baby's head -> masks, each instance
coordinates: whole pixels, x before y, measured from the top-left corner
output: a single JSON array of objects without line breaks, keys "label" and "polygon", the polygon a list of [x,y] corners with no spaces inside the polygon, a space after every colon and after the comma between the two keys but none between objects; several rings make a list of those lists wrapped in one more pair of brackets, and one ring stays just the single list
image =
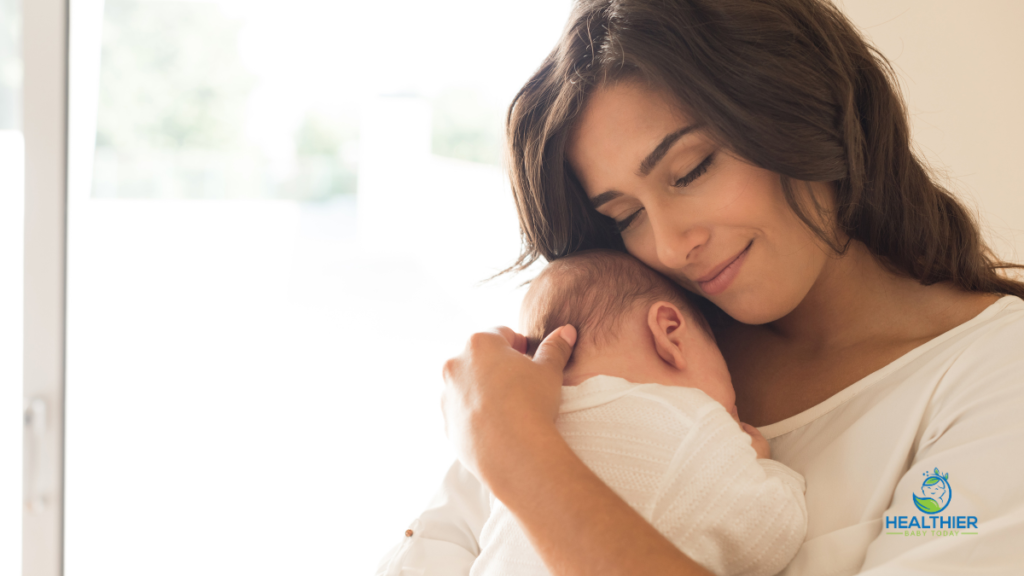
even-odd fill
[{"label": "baby's head", "polygon": [[682,288],[627,254],[608,250],[588,250],[553,261],[533,280],[523,303],[520,316],[521,331],[529,338],[532,351],[540,340],[562,325],[571,324],[577,329],[578,336],[572,357],[564,372],[565,385],[576,385],[592,376],[600,374],[621,377],[635,383],[653,383],[699,388],[730,411],[734,408],[735,395],[727,369],[705,319]]}]

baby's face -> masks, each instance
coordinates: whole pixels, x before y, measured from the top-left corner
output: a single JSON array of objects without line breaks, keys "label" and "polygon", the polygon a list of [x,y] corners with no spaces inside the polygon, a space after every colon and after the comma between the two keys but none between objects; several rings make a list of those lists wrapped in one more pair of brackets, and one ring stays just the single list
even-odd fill
[{"label": "baby's face", "polygon": [[945,493],[945,489],[944,485],[940,482],[931,486],[924,486],[922,490],[925,496],[932,498],[938,501],[941,501]]}]

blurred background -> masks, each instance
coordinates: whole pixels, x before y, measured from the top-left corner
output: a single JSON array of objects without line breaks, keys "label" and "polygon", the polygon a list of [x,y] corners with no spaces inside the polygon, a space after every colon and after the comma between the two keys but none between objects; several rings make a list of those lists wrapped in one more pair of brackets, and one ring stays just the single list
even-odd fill
[{"label": "blurred background", "polygon": [[[553,45],[570,9],[568,0],[388,2],[288,0],[231,1],[83,0],[71,3],[65,555],[66,574],[368,574],[428,501],[452,459],[439,409],[440,368],[474,330],[500,324],[515,326],[526,273],[481,283],[514,262],[519,246],[515,209],[501,165],[501,123],[507,104]],[[896,65],[912,113],[916,145],[951,186],[977,210],[998,253],[1016,260],[1024,253],[1024,187],[1015,168],[1024,148],[1017,136],[1024,130],[1023,40],[1012,27],[1024,20],[1024,6],[1011,0],[974,4],[967,14],[955,0],[846,0],[843,8]],[[0,210],[17,211],[22,156],[19,0],[0,0]],[[0,228],[11,240],[0,254],[0,266],[19,266],[12,227]],[[15,359],[20,332],[3,329],[0,350]],[[16,288],[2,285],[0,314],[21,297]],[[10,481],[0,486],[8,495],[21,487]],[[3,375],[21,383],[12,366]]]},{"label": "blurred background", "polygon": [[[508,102],[553,44],[568,13],[568,2],[532,0],[510,11],[495,3],[466,0],[443,2],[188,2],[107,0],[99,11],[81,12],[72,32],[72,72],[83,76],[71,98],[95,98],[94,148],[81,147],[80,191],[71,186],[69,257],[66,573],[147,574],[368,574],[428,501],[454,457],[446,441],[439,406],[441,366],[477,328],[516,323],[522,277],[479,284],[513,263],[519,247],[515,209],[500,167],[502,117]],[[71,127],[90,121],[85,109]]]}]

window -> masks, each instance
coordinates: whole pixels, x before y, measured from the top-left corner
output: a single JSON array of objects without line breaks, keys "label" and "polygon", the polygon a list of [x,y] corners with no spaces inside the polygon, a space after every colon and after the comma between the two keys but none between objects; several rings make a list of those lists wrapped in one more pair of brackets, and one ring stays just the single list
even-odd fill
[{"label": "window", "polygon": [[[5,470],[17,471],[15,463],[22,460],[22,397],[20,384],[22,380],[22,311],[23,259],[23,198],[24,147],[21,131],[21,27],[20,4],[19,0],[0,0],[0,279],[0,351],[0,399],[0,460],[6,463]],[[20,573],[21,559],[21,509],[22,479],[19,473],[0,474],[0,573]]]},{"label": "window", "polygon": [[[67,573],[139,574],[367,574],[426,504],[452,460],[438,406],[443,360],[459,352],[472,330],[498,324],[516,325],[523,276],[479,283],[513,263],[520,239],[513,203],[500,163],[501,125],[506,105],[553,45],[568,13],[568,1],[536,0],[509,6],[466,0],[442,2],[195,2],[105,0],[102,13],[72,15],[72,38],[95,40],[72,51],[71,166],[85,166],[70,180],[65,564]],[[93,125],[94,138],[73,136]],[[93,94],[95,107],[81,106]]]}]

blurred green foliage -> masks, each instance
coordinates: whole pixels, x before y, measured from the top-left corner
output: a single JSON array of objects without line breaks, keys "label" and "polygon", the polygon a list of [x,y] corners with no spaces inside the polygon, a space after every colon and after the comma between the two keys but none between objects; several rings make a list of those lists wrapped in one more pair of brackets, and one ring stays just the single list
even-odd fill
[{"label": "blurred green foliage", "polygon": [[296,151],[299,156],[336,156],[341,154],[345,144],[356,141],[358,136],[354,122],[315,112],[306,114],[296,133]]},{"label": "blurred green foliage", "polygon": [[[239,38],[245,21],[227,13],[218,3],[171,0],[105,0],[93,196],[108,197],[163,198],[280,198],[319,200],[357,192],[358,110],[351,101],[338,107],[303,111],[292,133],[293,141],[282,146],[286,157],[290,146],[295,156],[282,158],[281,147],[269,151],[246,139],[247,112],[258,78],[245,67],[239,52]],[[503,110],[468,87],[444,90],[432,100],[432,151],[436,155],[495,165],[501,164]]]},{"label": "blurred green foliage", "polygon": [[440,93],[432,102],[432,151],[436,155],[489,164],[500,165],[502,156],[503,109],[490,103],[477,92],[467,88],[453,88]]},{"label": "blurred green foliage", "polygon": [[97,123],[97,146],[112,148],[124,154],[154,149],[238,150],[243,144],[245,106],[256,79],[244,67],[238,54],[237,42],[240,25],[228,18],[216,4],[192,2],[107,0],[105,6],[99,107]]},{"label": "blurred green foliage", "polygon": [[353,119],[329,114],[310,112],[305,115],[295,133],[296,172],[294,177],[287,185],[289,197],[310,200],[319,200],[346,194],[355,194],[357,171],[358,167],[355,162],[358,145],[358,132]]},{"label": "blurred green foliage", "polygon": [[289,183],[290,197],[309,199],[322,199],[344,194],[355,194],[357,185],[357,166],[356,161],[358,138],[356,123],[352,118],[323,113],[309,112],[304,117],[295,134],[295,147],[297,159],[296,177]]},{"label": "blurred green foliage", "polygon": [[18,130],[21,126],[21,81],[22,73],[21,50],[21,4],[19,0],[0,0],[0,130]]}]

